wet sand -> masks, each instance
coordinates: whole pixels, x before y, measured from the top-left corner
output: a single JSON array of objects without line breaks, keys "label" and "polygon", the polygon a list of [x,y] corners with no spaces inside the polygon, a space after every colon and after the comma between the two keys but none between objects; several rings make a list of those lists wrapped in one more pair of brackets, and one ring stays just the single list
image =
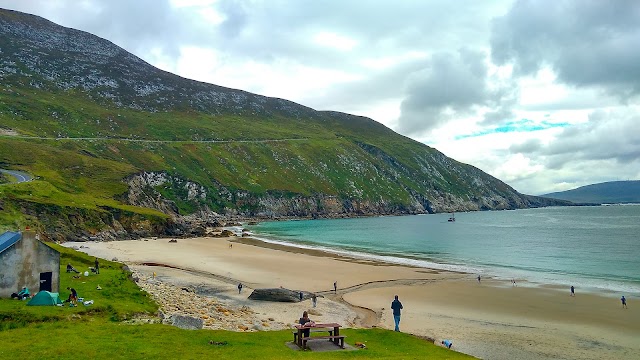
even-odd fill
[{"label": "wet sand", "polygon": [[[544,287],[511,286],[510,282],[485,279],[479,284],[473,275],[363,261],[341,257],[315,250],[297,249],[246,238],[197,238],[180,240],[170,244],[166,238],[102,243],[66,244],[85,247],[80,250],[99,257],[118,260],[149,271],[162,268],[143,264],[161,264],[174,267],[168,277],[178,281],[181,277],[175,271],[187,274],[191,282],[215,282],[219,285],[214,295],[241,303],[267,315],[294,322],[298,312],[311,306],[308,300],[290,308],[290,304],[270,306],[245,299],[253,288],[280,287],[315,292],[321,295],[320,302],[328,316],[320,321],[338,321],[350,326],[375,326],[393,329],[393,320],[389,307],[394,295],[398,295],[404,306],[401,324],[402,331],[437,339],[452,339],[456,350],[487,359],[640,359],[640,313],[630,298],[629,309],[622,309],[618,297],[582,294],[578,286],[576,297],[570,297],[567,290]],[[246,285],[243,294],[238,297],[236,286],[239,281]],[[342,307],[347,314],[328,310]],[[338,281],[338,292],[333,292],[333,281]]]}]

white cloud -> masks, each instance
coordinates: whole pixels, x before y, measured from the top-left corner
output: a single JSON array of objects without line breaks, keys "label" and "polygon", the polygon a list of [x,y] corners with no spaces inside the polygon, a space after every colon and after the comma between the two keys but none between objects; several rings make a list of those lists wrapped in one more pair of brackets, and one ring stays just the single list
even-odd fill
[{"label": "white cloud", "polygon": [[77,28],[104,37],[158,67],[189,78],[299,102],[316,109],[341,111],[368,116],[431,146],[460,161],[469,163],[507,182],[521,192],[537,194],[607,180],[640,178],[638,101],[640,94],[640,1],[609,2],[573,0],[558,2],[508,0],[461,3],[447,0],[386,2],[365,0],[337,1],[175,0],[49,1],[0,0],[1,7],[37,14],[65,26]]},{"label": "white cloud", "polygon": [[314,36],[313,39],[317,44],[322,46],[344,51],[347,51],[353,49],[357,45],[357,41],[346,36],[331,32],[327,31],[321,31]]}]

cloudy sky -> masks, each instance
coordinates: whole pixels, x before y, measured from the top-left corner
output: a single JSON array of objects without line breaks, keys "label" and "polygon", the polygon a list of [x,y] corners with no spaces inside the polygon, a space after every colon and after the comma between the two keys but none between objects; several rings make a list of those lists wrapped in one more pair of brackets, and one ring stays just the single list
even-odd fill
[{"label": "cloudy sky", "polygon": [[408,137],[432,146],[449,156],[482,169],[524,193],[541,194],[604,181],[640,179],[640,0],[482,1],[419,0],[413,1],[333,0],[0,0],[0,7],[32,13],[65,26],[87,31],[109,40],[158,67],[181,76],[269,96],[285,98],[319,110],[334,110],[367,116]]}]

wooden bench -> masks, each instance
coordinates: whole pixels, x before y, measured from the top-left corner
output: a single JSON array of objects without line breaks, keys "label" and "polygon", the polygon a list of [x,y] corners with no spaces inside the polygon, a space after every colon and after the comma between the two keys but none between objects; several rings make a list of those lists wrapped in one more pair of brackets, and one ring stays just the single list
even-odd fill
[{"label": "wooden bench", "polygon": [[344,349],[344,338],[347,336],[341,335],[331,335],[329,336],[325,336],[307,337],[303,337],[302,340],[303,346],[303,350],[306,349],[306,345],[307,341],[313,340],[324,339],[328,339],[329,341],[338,340],[339,342],[339,346]]},{"label": "wooden bench", "polygon": [[[330,336],[333,336],[333,330],[325,329],[310,329],[310,332],[328,332]],[[293,331],[292,331],[294,339],[293,342],[296,343],[298,343],[297,342],[298,331],[296,330]]]}]

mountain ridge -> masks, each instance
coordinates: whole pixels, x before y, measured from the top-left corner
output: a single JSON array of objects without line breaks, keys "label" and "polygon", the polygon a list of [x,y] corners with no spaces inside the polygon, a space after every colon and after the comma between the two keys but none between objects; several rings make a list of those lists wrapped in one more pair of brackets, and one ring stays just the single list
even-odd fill
[{"label": "mountain ridge", "polygon": [[626,181],[614,181],[592,184],[565,191],[549,193],[541,196],[581,203],[614,204],[621,203],[640,203],[640,180],[628,180]]},{"label": "mountain ridge", "polygon": [[[108,233],[107,239],[155,233],[184,234],[195,229],[199,232],[222,217],[303,218],[406,214],[477,210],[508,209],[571,204],[567,202],[521,194],[503,182],[470,165],[449,158],[437,150],[399,134],[369,118],[333,111],[318,111],[293,102],[186,79],[154,67],[112,43],[83,31],[61,27],[41,17],[0,9],[0,129],[5,136],[0,136],[0,167],[21,169],[39,177],[30,184],[0,188],[0,207],[10,208],[12,216],[0,217],[0,224],[29,223],[49,233],[60,232],[68,237],[81,232],[83,238]],[[64,214],[58,223],[52,216],[55,212]],[[151,142],[124,141],[146,139]]]}]

